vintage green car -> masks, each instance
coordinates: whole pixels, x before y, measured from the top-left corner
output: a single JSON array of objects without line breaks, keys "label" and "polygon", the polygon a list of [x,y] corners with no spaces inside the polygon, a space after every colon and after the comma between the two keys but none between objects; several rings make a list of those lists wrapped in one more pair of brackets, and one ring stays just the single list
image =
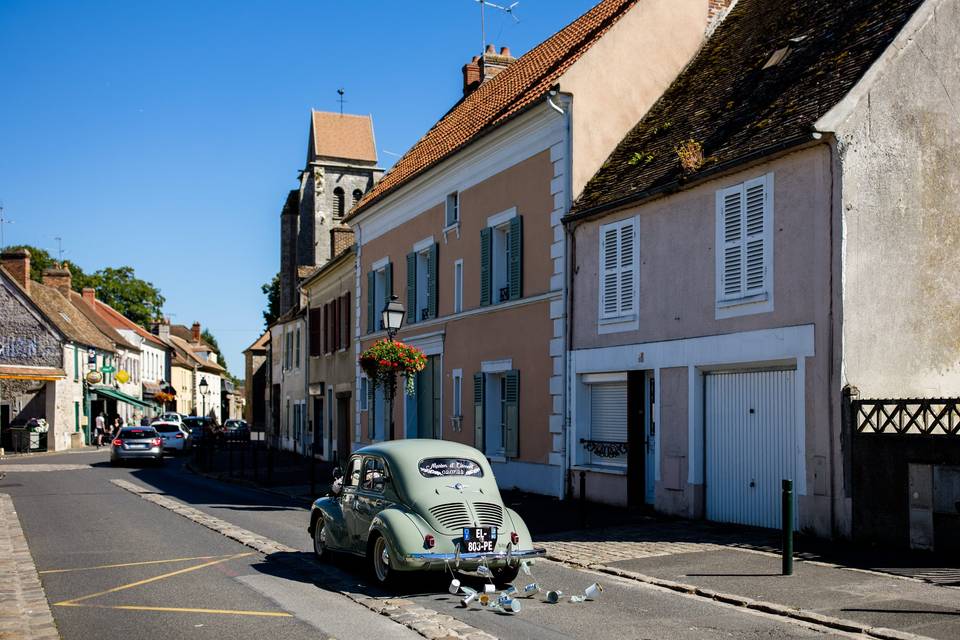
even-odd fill
[{"label": "vintage green car", "polygon": [[376,444],[359,449],[350,457],[343,477],[336,472],[332,495],[313,502],[308,530],[313,540],[315,554],[322,560],[332,551],[349,553],[367,558],[373,576],[381,583],[389,582],[400,572],[427,570],[487,571],[499,583],[511,582],[516,576],[522,561],[544,555],[544,550],[534,548],[528,528],[518,514],[504,505],[490,466],[482,453],[472,447],[452,442],[424,439],[407,439]]}]

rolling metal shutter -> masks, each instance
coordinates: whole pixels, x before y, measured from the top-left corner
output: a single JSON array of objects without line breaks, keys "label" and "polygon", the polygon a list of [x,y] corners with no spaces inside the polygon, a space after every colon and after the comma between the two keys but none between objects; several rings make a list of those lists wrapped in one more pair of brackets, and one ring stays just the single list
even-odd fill
[{"label": "rolling metal shutter", "polygon": [[[590,385],[591,440],[613,442],[627,442],[628,433],[627,424],[627,382],[618,382],[616,383],[599,383]],[[599,464],[618,464],[625,465],[627,460],[626,454],[615,458],[600,458],[592,455],[592,462]]]}]

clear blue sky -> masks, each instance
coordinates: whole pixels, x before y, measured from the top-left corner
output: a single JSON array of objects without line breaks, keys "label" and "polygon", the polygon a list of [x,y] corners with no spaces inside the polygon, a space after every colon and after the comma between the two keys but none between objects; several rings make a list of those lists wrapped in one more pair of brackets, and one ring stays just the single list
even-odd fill
[{"label": "clear blue sky", "polygon": [[[460,67],[480,50],[479,7],[474,0],[335,0],[188,1],[0,0],[0,200],[13,224],[5,226],[6,244],[31,244],[56,253],[56,236],[63,238],[64,256],[90,272],[106,266],[131,265],[166,296],[165,312],[181,325],[199,321],[216,335],[233,374],[243,377],[242,350],[260,334],[265,300],[259,289],[279,268],[279,209],[305,160],[309,109],[337,110],[337,87],[346,89],[345,111],[372,115],[381,163],[388,167],[408,148],[457,100],[461,89]],[[594,5],[596,0],[522,0],[515,10],[521,22],[487,8],[487,41],[522,54]]]}]

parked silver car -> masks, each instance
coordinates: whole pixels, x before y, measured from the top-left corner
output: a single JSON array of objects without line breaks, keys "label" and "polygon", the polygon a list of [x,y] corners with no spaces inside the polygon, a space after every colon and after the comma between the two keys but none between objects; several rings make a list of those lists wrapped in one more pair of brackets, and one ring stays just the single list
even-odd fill
[{"label": "parked silver car", "polygon": [[154,462],[160,465],[163,461],[163,441],[154,427],[124,427],[115,437],[111,444],[111,452],[110,461],[113,466],[128,460],[142,460]]}]

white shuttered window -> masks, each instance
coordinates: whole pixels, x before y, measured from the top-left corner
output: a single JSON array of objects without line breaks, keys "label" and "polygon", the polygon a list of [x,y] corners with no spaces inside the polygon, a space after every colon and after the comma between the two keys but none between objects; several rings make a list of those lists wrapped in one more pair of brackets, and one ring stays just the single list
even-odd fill
[{"label": "white shuttered window", "polygon": [[772,219],[773,215],[772,196],[773,175],[768,174],[759,178],[748,181],[717,192],[717,304],[741,301],[746,302],[766,300],[772,292]]},{"label": "white shuttered window", "polygon": [[638,301],[638,253],[635,217],[617,222],[600,226],[600,319],[629,318],[637,313]]},{"label": "white shuttered window", "polygon": [[[628,413],[627,408],[627,383],[623,382],[590,384],[590,406],[591,426],[590,439],[595,441],[614,442],[627,442],[628,431],[627,424]],[[615,458],[604,458],[597,456],[591,456],[591,463],[598,464],[626,465],[626,454]]]}]

